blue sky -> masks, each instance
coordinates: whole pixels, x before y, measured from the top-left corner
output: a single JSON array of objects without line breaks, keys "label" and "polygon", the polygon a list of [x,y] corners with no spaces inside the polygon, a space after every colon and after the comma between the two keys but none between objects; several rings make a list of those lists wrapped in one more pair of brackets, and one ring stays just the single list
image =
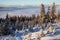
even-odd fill
[{"label": "blue sky", "polygon": [[0,0],[0,4],[3,5],[1,4],[6,5],[40,5],[41,3],[46,4],[53,4],[51,3],[55,2],[55,4],[60,5],[60,0]]}]

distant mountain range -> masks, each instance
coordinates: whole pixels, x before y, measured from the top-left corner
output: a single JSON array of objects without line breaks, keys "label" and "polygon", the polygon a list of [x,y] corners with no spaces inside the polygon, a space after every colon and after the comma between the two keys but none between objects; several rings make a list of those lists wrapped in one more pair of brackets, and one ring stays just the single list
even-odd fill
[{"label": "distant mountain range", "polygon": [[[0,11],[10,11],[19,10],[28,9],[33,8],[31,9],[36,8],[40,8],[40,6],[11,6],[13,7],[9,6],[11,7],[7,6],[9,7],[0,7]],[[45,8],[48,8],[48,5],[46,5]],[[60,6],[60,5],[56,5],[56,6]]]},{"label": "distant mountain range", "polygon": [[0,7],[0,11],[10,11],[19,10],[28,9],[33,8],[31,9],[35,8],[39,8],[39,6],[18,6],[16,7]]},{"label": "distant mountain range", "polygon": [[[36,15],[40,13],[40,6],[0,6],[0,17],[3,17],[1,18],[5,17],[7,13],[12,16],[13,15],[24,15],[31,16],[32,14],[36,14]],[[56,5],[56,11],[57,13],[59,9],[60,11],[60,5]],[[45,11],[47,12],[49,5],[45,5]]]}]

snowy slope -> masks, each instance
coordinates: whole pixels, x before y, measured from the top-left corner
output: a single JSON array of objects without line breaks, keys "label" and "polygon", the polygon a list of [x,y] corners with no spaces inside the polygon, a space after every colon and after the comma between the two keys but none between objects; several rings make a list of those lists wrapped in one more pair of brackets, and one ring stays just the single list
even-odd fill
[{"label": "snowy slope", "polygon": [[[40,40],[60,40],[60,26],[58,26],[55,24],[53,24],[56,29],[56,34],[48,33],[47,35],[46,30],[43,30],[43,31],[45,35],[45,36],[40,37]],[[27,38],[29,34],[30,36],[30,33],[28,33],[29,29],[26,31],[28,32],[24,31],[28,34],[24,36],[23,33],[25,32],[20,30],[21,31],[17,31],[19,32],[15,35],[17,36],[11,37],[13,36],[0,36],[0,40],[6,39],[6,40],[10,39],[8,40],[24,40],[22,39],[26,40],[22,37],[26,37]],[[39,26],[38,28],[36,27],[32,28],[35,30],[32,34],[33,34],[31,37],[31,39],[39,37],[38,36],[37,34],[41,31],[38,30],[41,30]],[[35,40],[36,39],[34,39],[34,40]]]},{"label": "snowy slope", "polygon": [[[58,26],[55,24],[56,25],[53,24],[56,29],[56,34],[51,34],[53,33],[46,34],[46,30],[44,30],[44,32],[45,36],[41,37],[40,40],[60,40],[60,26]],[[33,37],[30,38],[36,38],[38,37],[36,36],[39,31],[38,32],[34,32],[32,33]],[[28,35],[29,35],[29,34],[28,33]],[[26,37],[26,36],[25,35],[25,37]],[[35,40],[36,39],[34,39],[34,40]]]}]

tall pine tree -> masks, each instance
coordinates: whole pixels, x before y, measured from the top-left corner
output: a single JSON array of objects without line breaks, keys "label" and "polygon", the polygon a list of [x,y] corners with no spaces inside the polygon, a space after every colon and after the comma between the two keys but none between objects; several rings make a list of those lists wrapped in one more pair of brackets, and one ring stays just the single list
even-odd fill
[{"label": "tall pine tree", "polygon": [[44,22],[45,16],[45,11],[44,6],[45,5],[41,4],[40,11],[40,24],[41,26]]},{"label": "tall pine tree", "polygon": [[54,15],[55,11],[55,4],[54,2],[51,8],[49,16],[50,18],[50,22],[53,22],[55,18],[55,13]]}]

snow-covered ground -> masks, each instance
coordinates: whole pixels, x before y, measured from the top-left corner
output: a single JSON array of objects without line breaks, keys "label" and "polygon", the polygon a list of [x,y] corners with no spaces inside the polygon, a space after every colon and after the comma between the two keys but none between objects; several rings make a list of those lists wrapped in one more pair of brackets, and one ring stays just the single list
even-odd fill
[{"label": "snow-covered ground", "polygon": [[[32,32],[29,33],[27,28],[25,32],[26,33],[28,34],[24,35],[23,36],[24,32],[25,31],[18,31],[18,32],[14,37],[10,36],[0,36],[0,40],[25,40],[24,38],[25,36],[26,40],[28,40],[27,37],[28,39],[28,37],[34,40],[36,40],[33,38],[37,38],[35,39],[37,40],[37,39],[39,35],[38,36],[38,32],[39,34],[43,33],[40,31],[42,31],[40,27],[35,27],[33,28],[35,32],[30,33]],[[54,25],[54,28],[56,28],[56,33],[55,34],[49,33],[47,33],[47,30],[43,30],[43,32],[45,35],[41,37],[39,37],[40,39],[41,40],[60,40],[60,26],[55,25],[57,24],[52,24]],[[29,36],[30,36],[31,37],[29,37]]]},{"label": "snow-covered ground", "polygon": [[[57,26],[56,23],[54,27],[56,28],[56,34],[47,34],[43,37],[41,37],[41,40],[60,40],[60,26]],[[54,24],[53,23],[53,25],[54,25]]]}]

